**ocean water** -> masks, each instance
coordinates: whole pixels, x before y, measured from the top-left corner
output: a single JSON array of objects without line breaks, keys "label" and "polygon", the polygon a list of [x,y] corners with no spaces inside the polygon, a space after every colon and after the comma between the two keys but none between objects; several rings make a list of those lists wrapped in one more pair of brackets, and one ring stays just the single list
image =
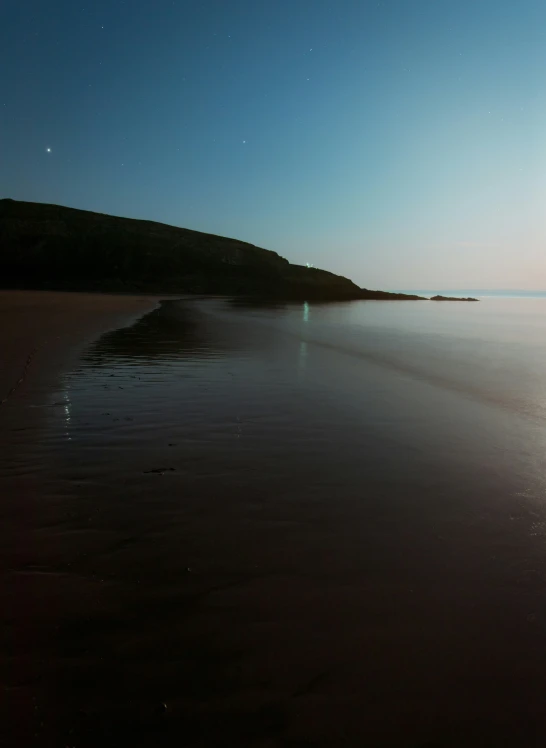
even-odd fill
[{"label": "ocean water", "polygon": [[13,595],[24,621],[13,641],[13,663],[7,681],[20,735],[34,732],[44,744],[110,745],[379,746],[530,746],[544,743],[546,711],[546,298],[491,298],[479,303],[377,302],[259,305],[220,299],[199,299],[165,304],[130,327],[105,334],[86,351],[77,367],[65,375],[54,393],[29,395],[25,427],[15,406],[5,409],[12,445],[0,458],[6,541],[2,552],[13,578]]}]

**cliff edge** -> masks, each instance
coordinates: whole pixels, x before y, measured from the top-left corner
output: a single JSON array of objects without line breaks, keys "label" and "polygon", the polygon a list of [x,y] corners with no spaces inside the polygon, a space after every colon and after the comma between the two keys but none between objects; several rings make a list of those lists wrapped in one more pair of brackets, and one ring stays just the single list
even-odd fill
[{"label": "cliff edge", "polygon": [[0,253],[2,272],[0,285],[5,288],[20,288],[122,292],[186,293],[242,295],[303,300],[398,299],[411,300],[421,298],[414,295],[398,294],[362,289],[348,279],[323,270],[291,264],[277,253],[237,240],[149,221],[123,218],[60,206],[3,199],[0,203]]}]

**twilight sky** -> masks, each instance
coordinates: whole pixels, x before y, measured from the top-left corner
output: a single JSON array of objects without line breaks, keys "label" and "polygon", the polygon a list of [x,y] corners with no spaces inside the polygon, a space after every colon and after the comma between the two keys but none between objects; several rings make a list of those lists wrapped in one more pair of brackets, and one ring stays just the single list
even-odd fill
[{"label": "twilight sky", "polygon": [[55,203],[119,215],[148,219],[239,238],[276,251],[294,262],[305,262],[346,275],[369,288],[546,288],[546,3],[542,0],[118,0],[2,0],[0,18],[0,197]]}]

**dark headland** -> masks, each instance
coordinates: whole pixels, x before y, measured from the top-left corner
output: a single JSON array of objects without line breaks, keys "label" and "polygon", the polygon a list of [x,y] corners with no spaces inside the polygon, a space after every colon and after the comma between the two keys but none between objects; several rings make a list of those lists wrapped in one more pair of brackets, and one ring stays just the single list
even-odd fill
[{"label": "dark headland", "polygon": [[471,297],[450,297],[439,295],[432,296],[430,300],[437,301],[479,301],[478,299]]},{"label": "dark headland", "polygon": [[237,240],[149,221],[123,218],[60,206],[3,199],[0,203],[0,255],[2,270],[0,285],[4,288],[139,293],[186,293],[239,295],[299,300],[415,300],[423,298],[416,295],[375,291],[361,288],[348,279],[323,270],[291,264],[277,253]]}]

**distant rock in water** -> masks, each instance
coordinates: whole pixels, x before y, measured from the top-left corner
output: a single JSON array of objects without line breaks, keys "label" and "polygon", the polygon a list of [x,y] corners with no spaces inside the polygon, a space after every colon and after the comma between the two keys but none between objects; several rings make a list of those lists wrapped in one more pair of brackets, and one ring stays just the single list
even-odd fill
[{"label": "distant rock in water", "polygon": [[475,298],[469,297],[448,297],[440,295],[435,296],[430,298],[430,300],[437,301],[478,301],[480,300]]},{"label": "distant rock in water", "polygon": [[277,253],[237,240],[148,221],[122,218],[54,205],[24,202],[5,199],[0,201],[0,236],[1,286],[5,288],[29,288],[110,292],[195,293],[301,300],[415,300],[423,297],[362,289],[348,279],[323,270],[291,264]]}]

